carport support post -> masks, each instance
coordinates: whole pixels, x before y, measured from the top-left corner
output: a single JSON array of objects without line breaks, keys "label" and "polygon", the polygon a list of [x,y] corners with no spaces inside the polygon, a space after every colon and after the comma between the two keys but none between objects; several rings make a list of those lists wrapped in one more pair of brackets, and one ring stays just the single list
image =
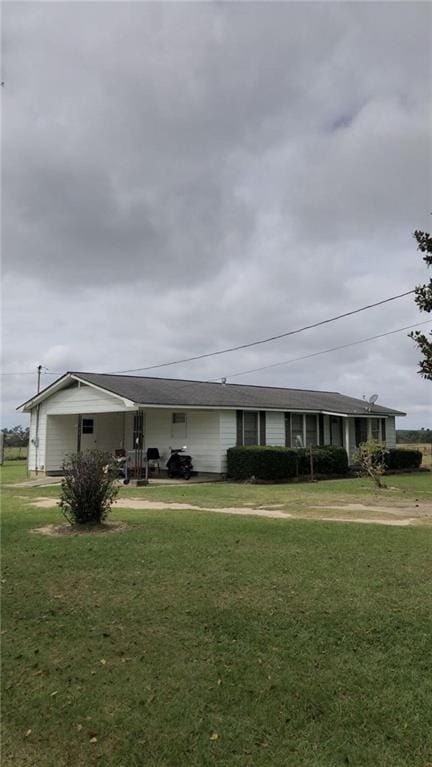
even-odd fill
[{"label": "carport support post", "polygon": [[81,453],[81,442],[82,422],[82,415],[78,415],[77,420],[77,453]]},{"label": "carport support post", "polygon": [[345,445],[348,457],[348,463],[351,464],[350,447],[350,430],[349,417],[345,418]]}]

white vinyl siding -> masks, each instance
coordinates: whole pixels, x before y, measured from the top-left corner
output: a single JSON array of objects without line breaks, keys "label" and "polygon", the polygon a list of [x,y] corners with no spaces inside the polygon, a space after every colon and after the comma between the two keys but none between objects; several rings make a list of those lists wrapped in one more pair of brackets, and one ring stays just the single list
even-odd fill
[{"label": "white vinyl siding", "polygon": [[220,472],[225,473],[226,472],[227,452],[228,449],[236,445],[237,432],[236,411],[230,410],[232,411],[220,411],[220,453],[221,467]]},{"label": "white vinyl siding", "polygon": [[47,402],[42,402],[39,407],[39,421],[37,426],[37,410],[36,406],[31,412],[28,455],[28,469],[31,471],[37,470],[44,471],[46,462],[46,442],[47,438],[46,425],[46,418]]},{"label": "white vinyl siding", "polygon": [[[184,443],[187,447],[187,453],[192,456],[194,470],[205,473],[219,473],[223,472],[220,444],[219,411],[188,410],[186,415],[187,425],[186,441],[178,444],[172,432],[172,420],[173,412],[181,412],[159,409],[144,410],[144,450],[149,447],[158,449],[161,457],[160,462],[161,468],[165,469],[170,453],[170,448],[182,447]],[[126,441],[132,433],[133,414],[128,414],[126,418]],[[235,412],[234,414],[234,428],[235,426]]]},{"label": "white vinyl siding", "polygon": [[76,415],[64,415],[62,416],[49,416],[47,419],[47,440],[46,463],[46,471],[56,471],[60,469],[67,453],[77,452],[77,438],[78,420]]},{"label": "white vinyl siding", "polygon": [[126,406],[123,400],[119,398],[86,385],[76,385],[59,391],[53,394],[44,404],[49,415],[84,414],[89,414],[125,411],[131,410],[131,408]]},{"label": "white vinyl siding", "polygon": [[187,439],[187,416],[185,412],[172,412],[172,421],[171,432],[175,447],[182,447]]},{"label": "white vinyl siding", "polygon": [[[46,420],[47,432],[46,471],[60,471],[65,456],[69,453],[76,452],[77,448],[78,415],[70,415],[54,416],[49,415]],[[110,414],[93,414],[93,433],[81,433],[81,450],[83,451],[95,448],[105,452],[113,453],[117,449],[124,447],[124,416],[120,413]]]}]

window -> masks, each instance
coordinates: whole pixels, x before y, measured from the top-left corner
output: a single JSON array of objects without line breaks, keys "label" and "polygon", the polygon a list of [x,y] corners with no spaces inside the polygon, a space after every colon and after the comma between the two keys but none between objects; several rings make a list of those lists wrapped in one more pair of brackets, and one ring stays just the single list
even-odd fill
[{"label": "window", "polygon": [[317,425],[317,418],[315,414],[307,414],[305,418],[306,418],[306,446],[315,446],[318,444]]},{"label": "window", "polygon": [[367,419],[365,418],[355,418],[355,439],[357,448],[361,444],[367,442],[368,438]]},{"label": "window", "polygon": [[237,410],[237,438],[236,442],[237,446],[254,446],[266,444],[266,415],[265,411],[247,411]]},{"label": "window", "polygon": [[386,419],[384,418],[382,419],[381,420],[381,438],[382,442],[386,443]]},{"label": "window", "polygon": [[371,438],[379,442],[380,438],[379,418],[374,418],[372,419],[371,420]]},{"label": "window", "polygon": [[243,421],[243,443],[245,446],[258,445],[258,412],[253,412],[245,411]]},{"label": "window", "polygon": [[305,414],[285,413],[285,445],[288,447],[298,448],[312,445],[313,446],[318,445],[318,419],[316,414]]},{"label": "window", "polygon": [[303,424],[303,414],[291,414],[291,447],[300,447],[304,445]]},{"label": "window", "polygon": [[94,419],[90,418],[83,418],[82,421],[82,434],[93,434],[94,432]]},{"label": "window", "polygon": [[172,423],[175,424],[185,424],[186,422],[186,413],[177,412],[172,414]]},{"label": "window", "polygon": [[142,412],[134,415],[133,430],[133,438],[132,449],[139,450],[143,450],[143,438],[144,416]]}]

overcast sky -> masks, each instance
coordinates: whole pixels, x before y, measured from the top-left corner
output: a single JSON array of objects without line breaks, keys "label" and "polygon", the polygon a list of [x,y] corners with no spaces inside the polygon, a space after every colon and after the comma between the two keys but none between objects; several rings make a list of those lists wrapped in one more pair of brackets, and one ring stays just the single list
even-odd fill
[{"label": "overcast sky", "polygon": [[[430,112],[431,86],[430,3],[392,3],[262,3],[16,2],[3,5],[2,134],[4,371],[18,374],[3,376],[4,426],[26,421],[14,408],[35,392],[37,363],[49,368],[44,386],[65,370],[120,371],[197,354],[277,334],[411,289],[429,276],[411,234],[415,228],[431,228]],[[237,382],[340,391],[356,397],[379,393],[379,403],[409,412],[398,427],[431,426],[432,385],[417,374],[418,351],[405,332],[338,352],[232,379]],[[207,380],[304,355],[428,319],[408,297],[332,324],[256,348],[156,371],[156,375]]]}]

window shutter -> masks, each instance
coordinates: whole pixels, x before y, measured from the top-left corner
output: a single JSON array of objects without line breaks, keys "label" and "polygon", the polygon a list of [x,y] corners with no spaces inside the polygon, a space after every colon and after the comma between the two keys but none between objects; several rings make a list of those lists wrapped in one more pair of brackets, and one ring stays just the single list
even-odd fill
[{"label": "window shutter", "polygon": [[261,446],[265,446],[266,444],[266,412],[264,411],[260,411],[259,415],[260,431],[259,429],[260,433],[259,441]]},{"label": "window shutter", "polygon": [[324,441],[324,418],[323,414],[319,414],[319,445],[322,446],[325,444]]},{"label": "window shutter", "polygon": [[237,418],[237,430],[236,445],[238,446],[242,446],[243,444],[243,411],[239,410],[238,409],[236,414]]},{"label": "window shutter", "polygon": [[291,414],[289,413],[285,413],[285,446],[287,447],[291,447]]},{"label": "window shutter", "polygon": [[386,419],[384,418],[382,419],[381,420],[381,438],[382,442],[386,443]]}]

